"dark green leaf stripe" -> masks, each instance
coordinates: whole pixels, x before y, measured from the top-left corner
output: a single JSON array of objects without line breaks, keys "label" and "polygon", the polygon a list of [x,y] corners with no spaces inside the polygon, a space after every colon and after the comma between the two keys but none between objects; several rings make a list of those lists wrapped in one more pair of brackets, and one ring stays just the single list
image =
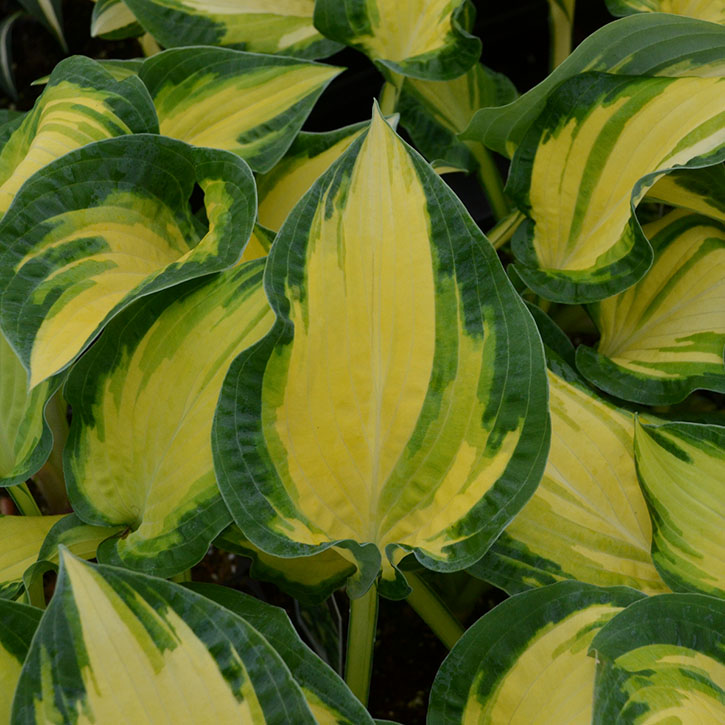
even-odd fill
[{"label": "dark green leaf stripe", "polygon": [[630,401],[653,405],[671,404],[683,400],[695,389],[702,388],[725,392],[725,364],[722,359],[725,348],[725,316],[722,311],[725,294],[725,223],[678,209],[663,218],[644,227],[644,232],[654,248],[655,262],[643,279],[625,292],[590,306],[590,312],[602,335],[596,350],[583,346],[577,350],[577,367],[590,381],[607,392]]},{"label": "dark green leaf stripe", "polygon": [[110,567],[89,565],[64,552],[55,593],[34,638],[20,678],[13,708],[12,723],[78,722],[242,722],[311,724],[316,722],[284,662],[259,632],[232,612],[199,595],[170,582]]},{"label": "dark green leaf stripe", "polygon": [[441,666],[432,687],[427,722],[431,725],[522,723],[589,723],[592,706],[592,687],[595,675],[595,660],[586,656],[587,647],[598,631],[625,607],[641,598],[641,594],[625,587],[601,588],[573,581],[566,581],[511,597],[478,620],[455,645]]},{"label": "dark green leaf stripe", "polygon": [[634,603],[605,626],[592,641],[591,652],[599,661],[595,689],[594,724],[631,723],[646,725],[657,723],[705,723],[715,725],[725,720],[725,652],[722,645],[725,628],[725,602],[716,598],[698,594],[664,594]]},{"label": "dark green leaf stripe", "polygon": [[[211,541],[231,520],[220,496],[213,473],[210,436],[214,408],[226,369],[236,355],[268,331],[273,319],[262,285],[263,259],[238,266],[219,275],[189,282],[138,301],[111,322],[101,340],[74,366],[65,391],[74,413],[65,453],[65,467],[69,495],[75,511],[89,524],[125,526],[127,535],[107,541],[98,551],[99,560],[169,577],[191,567],[204,556]],[[165,401],[163,415],[158,414],[159,400]]]},{"label": "dark green leaf stripe", "polygon": [[487,108],[479,111],[462,137],[483,142],[487,146],[511,158],[529,128],[543,108],[550,93],[564,80],[582,72],[593,70],[632,76],[682,76],[693,75],[710,76],[725,75],[725,29],[707,22],[663,14],[644,14],[622,19],[604,26],[582,42],[569,57],[542,82],[509,105],[501,108]]},{"label": "dark green leaf stripe", "polygon": [[282,156],[292,142],[317,99],[327,85],[342,69],[309,61],[244,52],[222,48],[193,48],[170,49],[145,60],[139,74],[151,93],[159,115],[161,133],[194,145],[218,148],[235,152],[247,161],[255,171],[268,171]]},{"label": "dark green leaf stripe", "polygon": [[[81,148],[46,166],[27,183],[0,224],[0,235],[7,242],[0,253],[0,325],[30,373],[33,387],[72,362],[107,321],[136,298],[227,267],[238,261],[254,224],[256,195],[251,173],[243,160],[228,152],[190,147],[168,138],[142,134],[100,142]],[[189,201],[195,182],[203,191],[209,229],[193,216]]]},{"label": "dark green leaf stripe", "polygon": [[314,0],[237,0],[216,5],[196,0],[124,0],[142,26],[164,47],[209,45],[230,47],[242,50],[271,54],[275,53],[302,58],[320,58],[333,54],[341,46],[321,36],[312,23]]},{"label": "dark green leaf stripe", "polygon": [[722,530],[725,511],[725,427],[688,423],[674,423],[659,425],[636,425],[635,450],[639,479],[646,498],[653,524],[652,555],[655,564],[665,580],[675,591],[694,591],[725,598],[725,538]]}]

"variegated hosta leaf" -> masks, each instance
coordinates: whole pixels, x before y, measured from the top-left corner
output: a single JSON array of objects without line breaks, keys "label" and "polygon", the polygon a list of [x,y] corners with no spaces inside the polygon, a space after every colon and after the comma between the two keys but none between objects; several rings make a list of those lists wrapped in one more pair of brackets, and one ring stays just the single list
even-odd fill
[{"label": "variegated hosta leaf", "polygon": [[590,648],[599,662],[594,693],[595,699],[593,725],[610,725],[614,723],[636,723],[640,725],[651,725],[669,723],[716,725],[725,721],[725,652],[723,648],[723,633],[725,629],[725,601],[699,594],[666,594],[634,603],[605,626],[596,636]]},{"label": "variegated hosta leaf", "polygon": [[494,253],[455,196],[422,159],[402,143],[376,110],[370,131],[352,145],[299,202],[276,237],[265,271],[265,287],[278,319],[267,337],[235,359],[224,382],[212,436],[217,476],[223,496],[245,536],[266,552],[285,557],[310,555],[337,543],[354,551],[362,575],[353,594],[361,594],[380,570],[380,555],[385,552],[384,583],[390,596],[405,595],[404,582],[392,583],[395,562],[413,549],[423,564],[441,570],[461,569],[477,560],[535,488],[544,466],[549,436],[543,356],[533,321],[510,285]]},{"label": "variegated hosta leaf", "polygon": [[478,63],[466,73],[458,78],[448,81],[431,81],[406,78],[403,83],[397,107],[401,115],[401,123],[409,133],[417,148],[431,161],[438,165],[446,165],[470,171],[477,169],[477,162],[467,142],[460,141],[457,136],[466,129],[476,111],[483,107],[500,106],[511,102],[517,95],[516,89],[508,78]]},{"label": "variegated hosta leaf", "polygon": [[725,223],[725,164],[719,164],[714,166],[698,169],[682,169],[671,172],[661,177],[647,193],[646,200],[657,201],[673,206],[685,208],[711,217]]},{"label": "variegated hosta leaf", "polygon": [[704,21],[662,14],[645,14],[625,18],[605,25],[582,42],[546,79],[512,103],[502,108],[486,108],[477,112],[463,138],[479,141],[510,158],[543,108],[549,95],[563,81],[581,72],[594,71],[636,76],[688,76],[715,77],[725,75],[725,29]]},{"label": "variegated hosta leaf", "polygon": [[325,36],[360,50],[386,69],[410,77],[433,80],[448,80],[458,77],[474,65],[480,55],[482,41],[466,32],[464,15],[471,11],[464,0],[353,0],[316,0],[314,13],[315,25]]},{"label": "variegated hosta leaf", "polygon": [[257,176],[258,206],[258,218],[260,223],[269,229],[278,231],[291,210],[318,177],[362,134],[369,124],[366,122],[345,127],[331,132],[319,133],[302,132],[295,139],[284,158],[268,173]]},{"label": "variegated hosta leaf", "polygon": [[226,370],[236,355],[268,332],[274,319],[262,286],[263,261],[238,266],[220,275],[195,281],[139,301],[110,324],[103,336],[73,368],[65,392],[74,412],[65,457],[69,495],[75,511],[88,523],[126,526],[132,533],[110,541],[99,550],[99,559],[168,577],[189,568],[203,558],[211,541],[231,520],[217,488],[213,469],[210,434],[214,410]]},{"label": "variegated hosta leaf", "polygon": [[158,123],[152,102],[147,91],[138,78],[128,78],[119,82],[93,60],[76,55],[59,63],[54,70],[42,95],[4,145],[0,154],[0,214],[4,214],[21,186],[31,175],[63,154],[92,142],[129,133],[158,132]]},{"label": "variegated hosta leaf", "polygon": [[236,525],[232,524],[215,539],[214,544],[216,548],[235,553],[252,560],[251,573],[253,578],[274,583],[280,589],[296,599],[310,603],[317,603],[325,600],[336,590],[343,586],[348,578],[355,573],[355,564],[342,554],[348,553],[332,547],[310,557],[283,558],[268,554],[250,542],[242,533]]},{"label": "variegated hosta leaf", "polygon": [[203,0],[124,0],[141,25],[164,47],[209,45],[226,46],[248,51],[308,58],[326,57],[334,53],[341,46],[324,38],[313,25],[314,0],[217,0],[210,2]]},{"label": "variegated hosta leaf", "polygon": [[581,345],[577,351],[577,366],[586,377],[599,387],[623,399],[653,405],[679,402],[698,387],[725,392],[725,364],[723,360],[725,344],[725,223],[677,209],[658,221],[646,225],[643,230],[654,248],[655,261],[643,279],[626,291],[591,306],[590,313],[602,335],[596,351]]},{"label": "variegated hosta leaf", "polygon": [[638,475],[649,506],[653,524],[652,554],[655,565],[673,589],[696,591],[725,598],[725,536],[722,531],[725,518],[725,428],[713,425],[677,423],[656,426],[637,423],[635,439],[635,449]]},{"label": "variegated hosta leaf", "polygon": [[0,486],[7,486],[23,482],[38,470],[48,458],[53,444],[53,435],[44,417],[44,411],[48,400],[60,382],[60,378],[51,379],[28,391],[26,370],[4,337],[0,332]]},{"label": "variegated hosta leaf", "polygon": [[303,694],[280,657],[260,633],[232,612],[173,583],[112,567],[88,565],[64,551],[55,593],[35,635],[20,677],[13,706],[12,724],[57,722],[134,723],[315,723]]},{"label": "variegated hosta leaf", "polygon": [[596,669],[596,659],[587,656],[587,647],[598,631],[627,606],[641,598],[641,594],[625,587],[601,588],[578,582],[566,581],[511,597],[478,620],[455,645],[439,670],[432,687],[428,717],[428,723],[477,725],[507,723],[514,725],[553,725],[590,723],[593,706],[592,694]]},{"label": "variegated hosta leaf", "polygon": [[26,657],[31,641],[42,615],[42,610],[23,604],[0,599],[0,722],[9,724],[13,698],[23,663]]},{"label": "variegated hosta leaf", "polygon": [[317,723],[321,725],[372,725],[372,718],[337,675],[303,643],[283,610],[235,590],[213,584],[191,583],[185,587],[219,604],[242,618],[258,631],[282,658],[305,696],[308,705]]},{"label": "variegated hosta leaf", "polygon": [[138,36],[143,34],[144,30],[138,23],[135,17],[123,0],[97,0],[93,10],[90,33],[94,37],[100,37],[112,40]]},{"label": "variegated hosta leaf", "polygon": [[606,0],[608,10],[615,16],[628,15],[634,13],[642,13],[659,12],[690,17],[717,23],[725,24],[725,0]]},{"label": "variegated hosta leaf", "polygon": [[280,159],[295,137],[315,102],[326,86],[343,69],[309,61],[250,53],[222,48],[194,48],[169,49],[145,60],[139,74],[151,93],[159,116],[161,133],[194,145],[225,149],[242,156],[255,171],[267,171]]},{"label": "variegated hosta leaf", "polygon": [[687,164],[694,166],[711,166],[725,158],[725,78],[631,78],[589,72],[566,81],[551,94],[546,107],[521,143],[514,158],[506,191],[531,220],[515,234],[512,248],[518,260],[517,271],[531,289],[549,299],[573,303],[594,301],[619,293],[640,279],[652,263],[652,250],[634,214],[634,207],[664,171]]},{"label": "variegated hosta leaf", "polygon": [[[250,170],[239,157],[224,151],[192,147],[172,139],[144,134],[100,141],[70,153],[40,170],[24,186],[0,224],[0,236],[4,243],[0,255],[0,324],[30,375],[31,388],[67,366],[80,354],[107,321],[137,297],[228,267],[238,260],[254,225],[256,193]],[[195,183],[203,190],[209,230],[193,215],[189,202]]]},{"label": "variegated hosta leaf", "polygon": [[563,365],[552,362],[553,371],[549,372],[550,406],[552,425],[551,447],[543,479],[533,496],[484,557],[468,571],[512,593],[566,579],[573,579],[602,586],[627,585],[649,594],[669,591],[653,564],[650,554],[652,531],[645,501],[637,481],[633,448],[634,425],[633,414],[614,407],[596,396]]}]

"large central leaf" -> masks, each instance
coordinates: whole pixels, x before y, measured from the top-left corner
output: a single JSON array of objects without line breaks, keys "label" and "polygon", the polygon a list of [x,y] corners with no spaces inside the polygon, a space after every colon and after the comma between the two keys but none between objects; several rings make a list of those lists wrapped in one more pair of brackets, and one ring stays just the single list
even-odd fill
[{"label": "large central leaf", "polygon": [[[546,384],[542,348],[533,322],[506,278],[493,251],[451,191],[376,113],[370,131],[352,145],[297,205],[278,234],[267,264],[265,285],[278,318],[269,335],[234,361],[223,387],[213,433],[215,463],[222,493],[238,524],[257,547],[280,556],[308,555],[341,541],[354,550],[367,582],[378,573],[383,550],[394,565],[404,551],[414,550],[425,565],[444,570],[461,568],[479,558],[533,491],[541,475],[549,442]],[[394,573],[387,561],[383,572],[388,582]]]}]

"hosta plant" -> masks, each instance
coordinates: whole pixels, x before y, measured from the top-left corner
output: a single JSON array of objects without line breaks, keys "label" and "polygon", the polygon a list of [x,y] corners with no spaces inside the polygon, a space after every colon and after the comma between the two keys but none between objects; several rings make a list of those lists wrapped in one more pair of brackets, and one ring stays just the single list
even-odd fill
[{"label": "hosta plant", "polygon": [[[428,723],[715,723],[725,721],[725,539],[725,404],[725,26],[713,3],[609,2],[616,16],[570,52],[574,2],[551,2],[552,71],[538,86],[516,89],[503,58],[479,60],[487,38],[475,36],[475,6],[462,0],[332,0],[203,4],[189,0],[97,0],[91,32],[108,38],[146,35],[146,57],[125,61],[71,57],[56,66],[33,108],[0,124],[0,487],[0,722],[15,723],[133,722],[370,723],[383,713],[367,705],[375,652],[396,654],[396,641],[376,640],[379,599],[405,600],[450,651],[426,689]],[[356,123],[338,122],[332,111],[353,52],[364,54],[379,74],[380,92]],[[219,572],[207,573],[221,556],[250,561],[250,586],[244,594]],[[480,182],[477,223],[453,190],[462,171]],[[304,128],[312,110],[328,117],[324,131]],[[346,634],[333,614],[349,599]],[[271,591],[292,616],[263,600]]]}]

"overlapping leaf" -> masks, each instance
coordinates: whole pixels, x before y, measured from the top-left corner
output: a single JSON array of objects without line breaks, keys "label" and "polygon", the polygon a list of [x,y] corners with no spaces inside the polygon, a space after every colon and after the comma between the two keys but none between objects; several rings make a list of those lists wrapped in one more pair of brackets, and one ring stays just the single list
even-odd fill
[{"label": "overlapping leaf", "polygon": [[657,723],[705,723],[715,725],[725,720],[725,657],[722,644],[722,634],[725,630],[725,601],[699,594],[666,594],[634,603],[605,626],[594,638],[590,649],[599,661],[595,689],[595,705],[592,723],[598,725],[635,722],[650,725]]},{"label": "overlapping leaf", "polygon": [[598,398],[561,363],[554,363],[549,377],[552,442],[544,476],[534,495],[484,557],[468,571],[510,592],[516,592],[566,579],[573,579],[602,586],[627,585],[649,594],[668,591],[650,556],[652,531],[645,501],[637,481],[633,447],[634,425],[633,415]]},{"label": "overlapping leaf", "polygon": [[722,307],[725,294],[725,223],[678,209],[658,221],[644,226],[644,232],[651,242],[656,256],[653,265],[641,281],[623,293],[590,306],[590,312],[602,335],[596,350],[581,345],[577,352],[577,366],[585,376],[599,387],[624,399],[647,404],[666,404],[680,401],[697,388],[725,391],[725,314]]},{"label": "overlapping leaf", "polygon": [[673,423],[656,426],[637,424],[635,446],[638,475],[647,499],[653,524],[652,556],[655,564],[665,580],[675,590],[696,591],[725,598],[725,537],[722,530],[725,510],[725,427],[688,423]]},{"label": "overlapping leaf", "polygon": [[531,221],[516,232],[512,247],[518,261],[517,271],[531,289],[549,299],[574,303],[595,301],[619,293],[640,279],[652,263],[652,250],[634,214],[634,208],[662,172],[682,166],[702,167],[719,163],[725,156],[725,78],[634,78],[587,72],[565,82],[552,93],[544,111],[530,128],[514,158],[506,190]]},{"label": "overlapping leaf", "polygon": [[161,133],[194,145],[225,149],[241,155],[255,171],[268,171],[282,156],[292,142],[317,99],[331,79],[341,72],[340,68],[302,60],[248,53],[222,48],[193,48],[170,49],[145,60],[139,74],[151,93],[159,116]]},{"label": "overlapping leaf", "polygon": [[428,715],[428,725],[508,723],[513,725],[577,723],[590,723],[593,709],[593,689],[596,667],[595,659],[587,656],[587,648],[598,631],[624,608],[642,597],[639,593],[624,587],[600,588],[577,582],[561,582],[550,586],[511,597],[485,615],[467,630],[443,663],[433,684]]},{"label": "overlapping leaf", "polygon": [[114,40],[137,36],[143,34],[144,30],[138,23],[135,17],[123,0],[97,0],[94,6],[91,22],[91,36]]},{"label": "overlapping leaf", "polygon": [[721,0],[606,0],[607,7],[613,15],[620,16],[636,13],[644,13],[659,12],[685,16],[718,23],[725,24],[725,2]]},{"label": "overlapping leaf", "polygon": [[4,214],[21,186],[34,173],[63,154],[89,143],[111,137],[129,133],[158,132],[158,122],[149,94],[137,77],[117,81],[97,63],[87,58],[76,56],[63,61],[56,66],[41,97],[5,142],[0,153],[0,213]]},{"label": "overlapping leaf", "polygon": [[477,61],[481,51],[481,41],[466,31],[466,15],[472,11],[465,0],[400,0],[394,3],[383,0],[316,0],[314,16],[315,25],[327,37],[359,49],[384,68],[406,76],[434,80],[448,80],[460,76]]},{"label": "overlapping leaf", "polygon": [[278,318],[269,335],[234,361],[223,386],[213,431],[215,466],[222,493],[243,533],[261,549],[281,557],[310,555],[337,543],[353,551],[362,572],[354,593],[364,591],[380,570],[381,554],[385,553],[384,582],[391,596],[405,594],[405,586],[392,586],[393,565],[410,550],[426,565],[441,570],[460,569],[478,559],[533,491],[543,471],[549,436],[543,356],[534,324],[506,278],[493,251],[454,195],[427,165],[398,139],[376,110],[370,132],[356,141],[299,202],[276,237],[265,271],[265,287]]},{"label": "overlapping leaf", "polygon": [[673,206],[685,208],[725,222],[725,164],[721,164],[700,169],[687,169],[677,170],[662,176],[648,192],[645,199],[660,202]]},{"label": "overlapping leaf", "polygon": [[220,0],[210,3],[199,0],[124,0],[141,25],[164,47],[207,45],[219,45],[255,52],[310,58],[325,57],[335,52],[340,46],[323,37],[313,25],[314,0]]},{"label": "overlapping leaf", "polygon": [[[68,154],[40,170],[24,186],[0,224],[0,237],[5,241],[0,256],[0,325],[30,374],[31,388],[71,363],[111,317],[137,297],[228,267],[238,260],[254,224],[256,195],[251,174],[243,160],[227,152],[193,147],[165,137],[141,134],[94,143]],[[203,191],[208,228],[193,216],[189,200],[196,183]]]},{"label": "overlapping leaf", "polygon": [[644,14],[622,19],[604,26],[583,41],[566,60],[543,81],[511,104],[501,108],[488,108],[478,111],[463,137],[482,142],[487,146],[505,155],[512,156],[529,128],[542,110],[549,95],[563,81],[584,71],[602,71],[615,74],[638,76],[689,76],[712,77],[725,75],[725,29],[707,22],[664,14]]},{"label": "overlapping leaf", "polygon": [[302,692],[282,660],[265,638],[245,621],[219,605],[169,582],[111,567],[89,565],[64,552],[55,593],[34,638],[20,677],[13,706],[12,723],[75,722],[81,715],[93,722],[219,722],[316,723]]},{"label": "overlapping leaf", "polygon": [[141,300],[111,323],[100,341],[76,364],[68,380],[66,394],[74,412],[65,458],[70,499],[76,512],[88,523],[126,526],[130,534],[110,541],[99,550],[99,560],[169,576],[191,567],[202,558],[213,538],[231,521],[216,486],[209,438],[214,410],[226,369],[237,354],[266,334],[274,320],[262,287],[263,261],[238,266],[214,278],[204,278]]}]

